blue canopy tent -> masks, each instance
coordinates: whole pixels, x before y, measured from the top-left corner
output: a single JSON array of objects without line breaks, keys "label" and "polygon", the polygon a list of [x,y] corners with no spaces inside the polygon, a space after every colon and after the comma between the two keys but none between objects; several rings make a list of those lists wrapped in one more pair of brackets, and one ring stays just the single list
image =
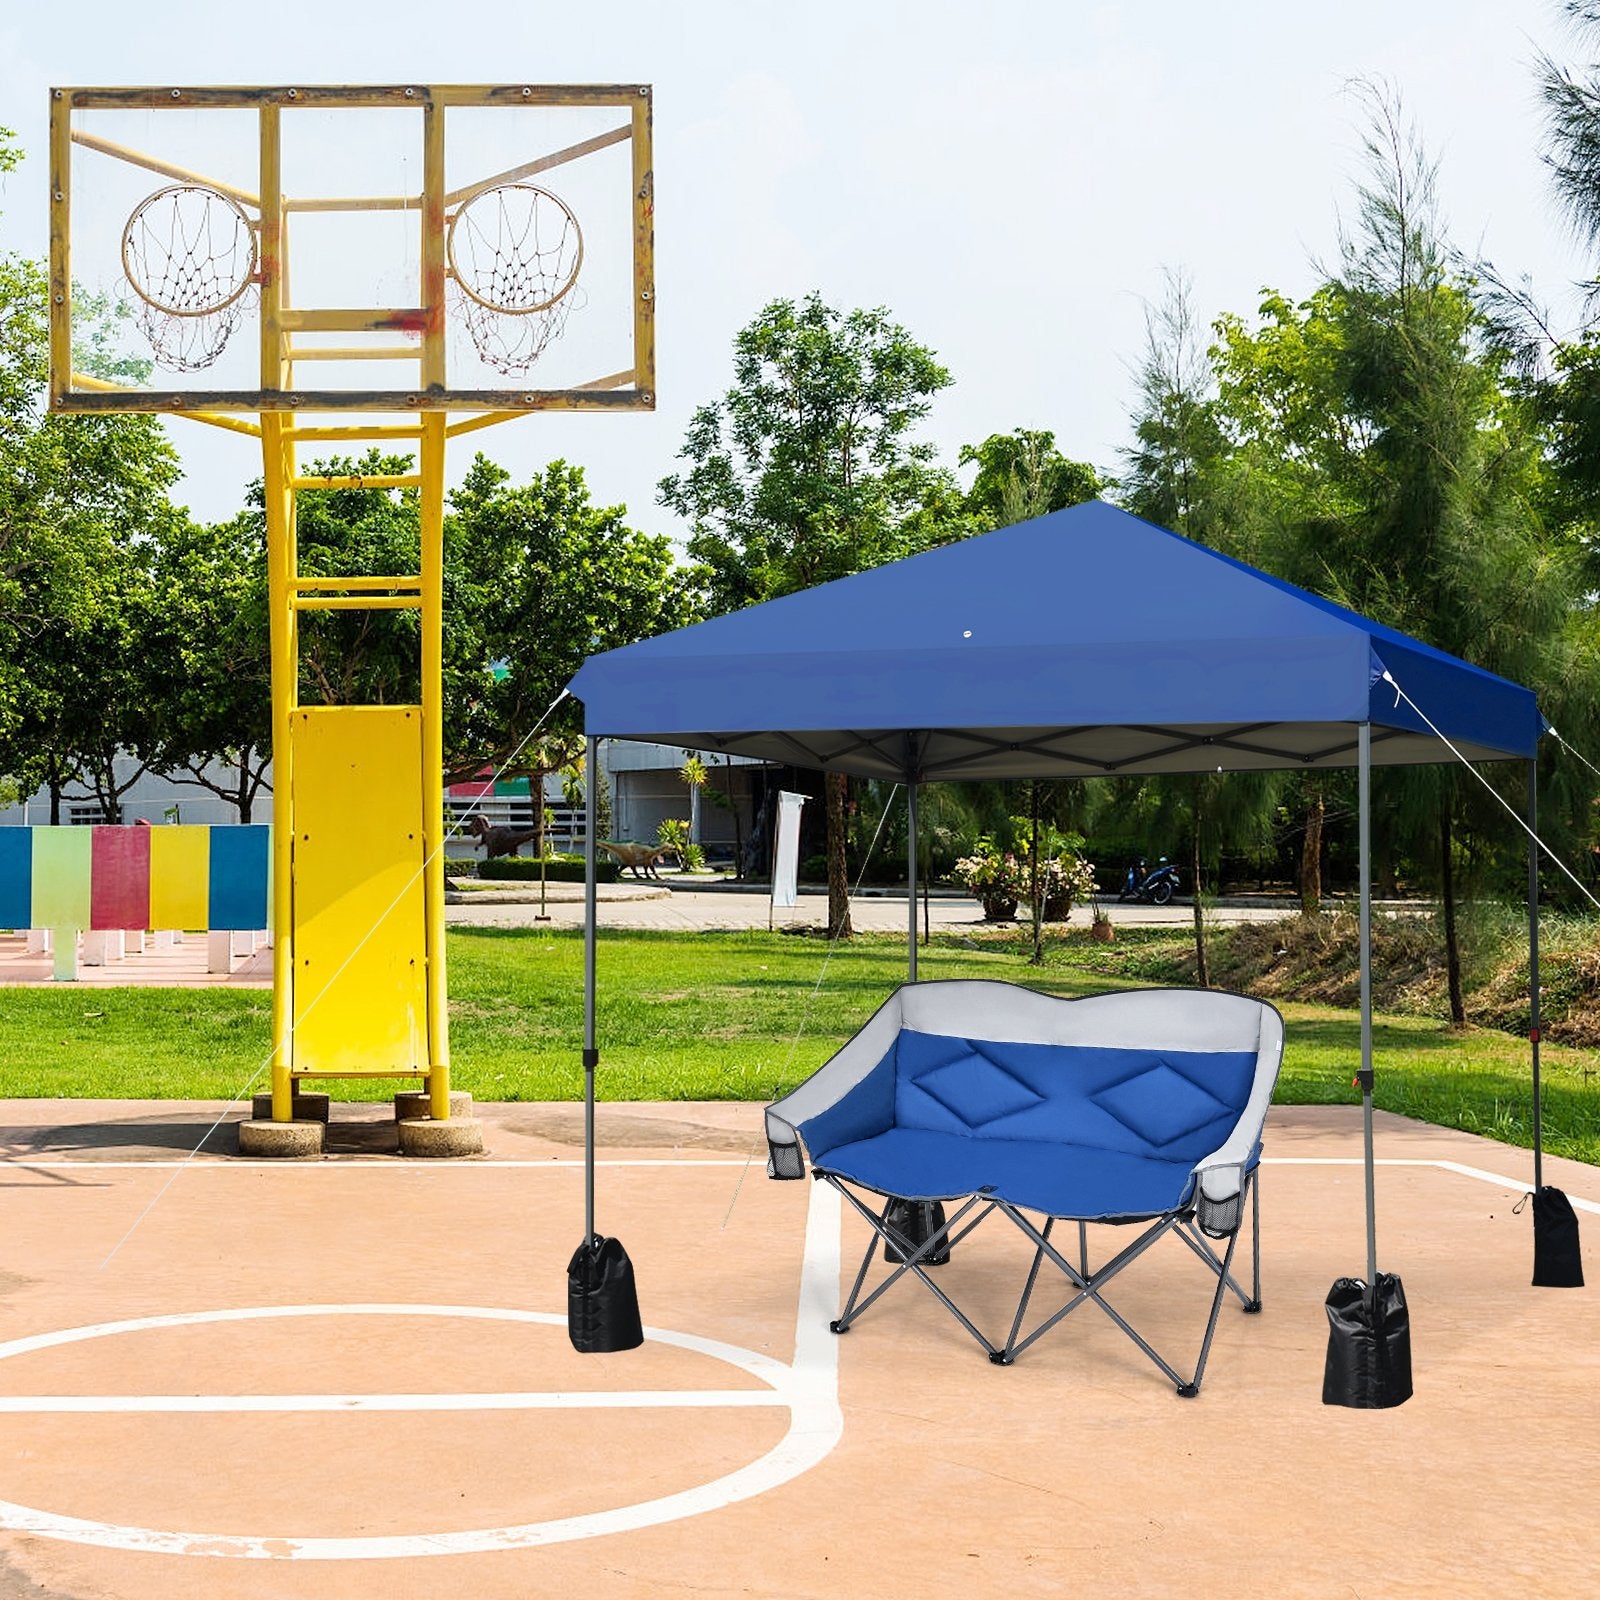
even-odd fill
[{"label": "blue canopy tent", "polygon": [[[922,781],[1074,777],[1302,767],[1360,769],[1362,1080],[1367,1129],[1369,1282],[1377,1277],[1371,1201],[1370,767],[1449,760],[1441,735],[1467,760],[1528,762],[1530,813],[1541,718],[1531,691],[1102,502],[1089,502],[590,658],[568,686],[583,702],[590,747],[600,737],[649,740],[906,783],[912,802],[910,882],[915,882],[915,794]],[[585,1059],[594,1062],[592,872]],[[916,978],[915,896],[910,907],[910,976]]]}]

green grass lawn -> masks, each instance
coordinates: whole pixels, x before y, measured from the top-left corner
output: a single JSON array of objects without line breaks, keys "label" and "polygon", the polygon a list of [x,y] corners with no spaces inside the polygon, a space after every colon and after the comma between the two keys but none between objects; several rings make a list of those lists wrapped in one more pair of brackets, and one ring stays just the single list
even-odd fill
[{"label": "green grass lawn", "polygon": [[[600,1087],[604,1099],[769,1099],[799,1081],[855,1030],[905,974],[902,939],[865,936],[833,951],[816,939],[756,932],[697,934],[602,933],[599,950]],[[64,986],[0,993],[0,1048],[7,1096],[225,1098],[265,1085],[270,999],[264,991],[76,988]],[[448,941],[454,1083],[484,1100],[555,1100],[581,1095],[581,939],[570,931],[456,930]],[[1488,1030],[1455,1031],[1426,1018],[1379,1016],[1374,1031],[1379,1107],[1525,1145],[1530,1143],[1528,1045],[1515,1036]],[[923,978],[1002,977],[1067,996],[1160,981],[1162,939],[1121,936],[1114,947],[1094,946],[1081,934],[1057,941],[1042,969],[1025,965],[1021,942],[941,938],[921,955]],[[1288,1046],[1277,1098],[1286,1103],[1353,1103],[1359,1032],[1354,1012],[1288,1004]],[[1600,1163],[1600,1089],[1585,1081],[1589,1052],[1546,1046],[1546,1149]],[[333,1083],[338,1098],[387,1098],[396,1083]]]}]

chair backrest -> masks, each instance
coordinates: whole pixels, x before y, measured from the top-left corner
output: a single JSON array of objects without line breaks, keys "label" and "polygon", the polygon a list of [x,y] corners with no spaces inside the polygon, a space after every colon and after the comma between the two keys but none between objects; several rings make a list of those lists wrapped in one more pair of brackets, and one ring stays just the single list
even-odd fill
[{"label": "chair backrest", "polygon": [[900,1032],[894,1047],[896,1125],[998,1138],[1052,1141],[1189,1163],[1211,1156],[1243,1125],[1255,1144],[1281,1060],[1282,1023],[1274,1007],[1248,997],[1212,991],[1162,989],[1123,992],[1066,1000],[1007,984],[972,981],[903,989]]},{"label": "chair backrest", "polygon": [[[809,1145],[815,1152],[898,1126],[977,1137],[1064,1143],[1191,1164],[1227,1152],[1229,1160],[1252,1161],[1281,1061],[1282,1017],[1266,1002],[1214,991],[1161,989],[1124,992],[1066,1000],[995,980],[965,980],[904,986],[812,1082],[812,1093],[794,1095]],[[821,1094],[823,1075],[833,1076],[833,1093]]]},{"label": "chair backrest", "polygon": [[1179,1051],[1093,1045],[1002,1042],[904,1029],[894,1047],[896,1126],[1011,1140],[1037,1140],[1193,1163],[1224,1142],[1247,1106],[1258,1066],[1256,1051]]}]

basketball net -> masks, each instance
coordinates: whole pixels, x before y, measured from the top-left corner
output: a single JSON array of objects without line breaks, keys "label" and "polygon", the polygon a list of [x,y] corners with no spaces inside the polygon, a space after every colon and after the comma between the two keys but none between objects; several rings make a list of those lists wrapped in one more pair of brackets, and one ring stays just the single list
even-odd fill
[{"label": "basketball net", "polygon": [[256,229],[240,205],[219,191],[202,185],[178,184],[155,192],[137,206],[124,229],[122,253],[124,273],[135,297],[134,313],[160,367],[174,371],[198,371],[211,365],[222,352],[251,299],[260,257]]},{"label": "basketball net", "polygon": [[475,193],[449,220],[446,255],[459,292],[455,305],[482,362],[505,375],[518,375],[530,369],[550,343],[561,336],[572,309],[582,301],[574,292],[584,255],[582,231],[571,209],[553,193],[531,184],[500,184]]}]

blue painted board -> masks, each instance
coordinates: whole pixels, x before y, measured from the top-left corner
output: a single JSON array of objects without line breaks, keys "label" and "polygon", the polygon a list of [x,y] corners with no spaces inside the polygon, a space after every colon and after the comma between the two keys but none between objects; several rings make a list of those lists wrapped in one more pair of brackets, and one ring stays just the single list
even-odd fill
[{"label": "blue painted board", "polygon": [[0,927],[25,929],[32,927],[32,841],[30,829],[23,827],[0,827]]},{"label": "blue painted board", "polygon": [[269,827],[258,825],[244,826],[213,826],[210,831],[209,907],[208,925],[211,930],[256,930],[268,927]]}]

